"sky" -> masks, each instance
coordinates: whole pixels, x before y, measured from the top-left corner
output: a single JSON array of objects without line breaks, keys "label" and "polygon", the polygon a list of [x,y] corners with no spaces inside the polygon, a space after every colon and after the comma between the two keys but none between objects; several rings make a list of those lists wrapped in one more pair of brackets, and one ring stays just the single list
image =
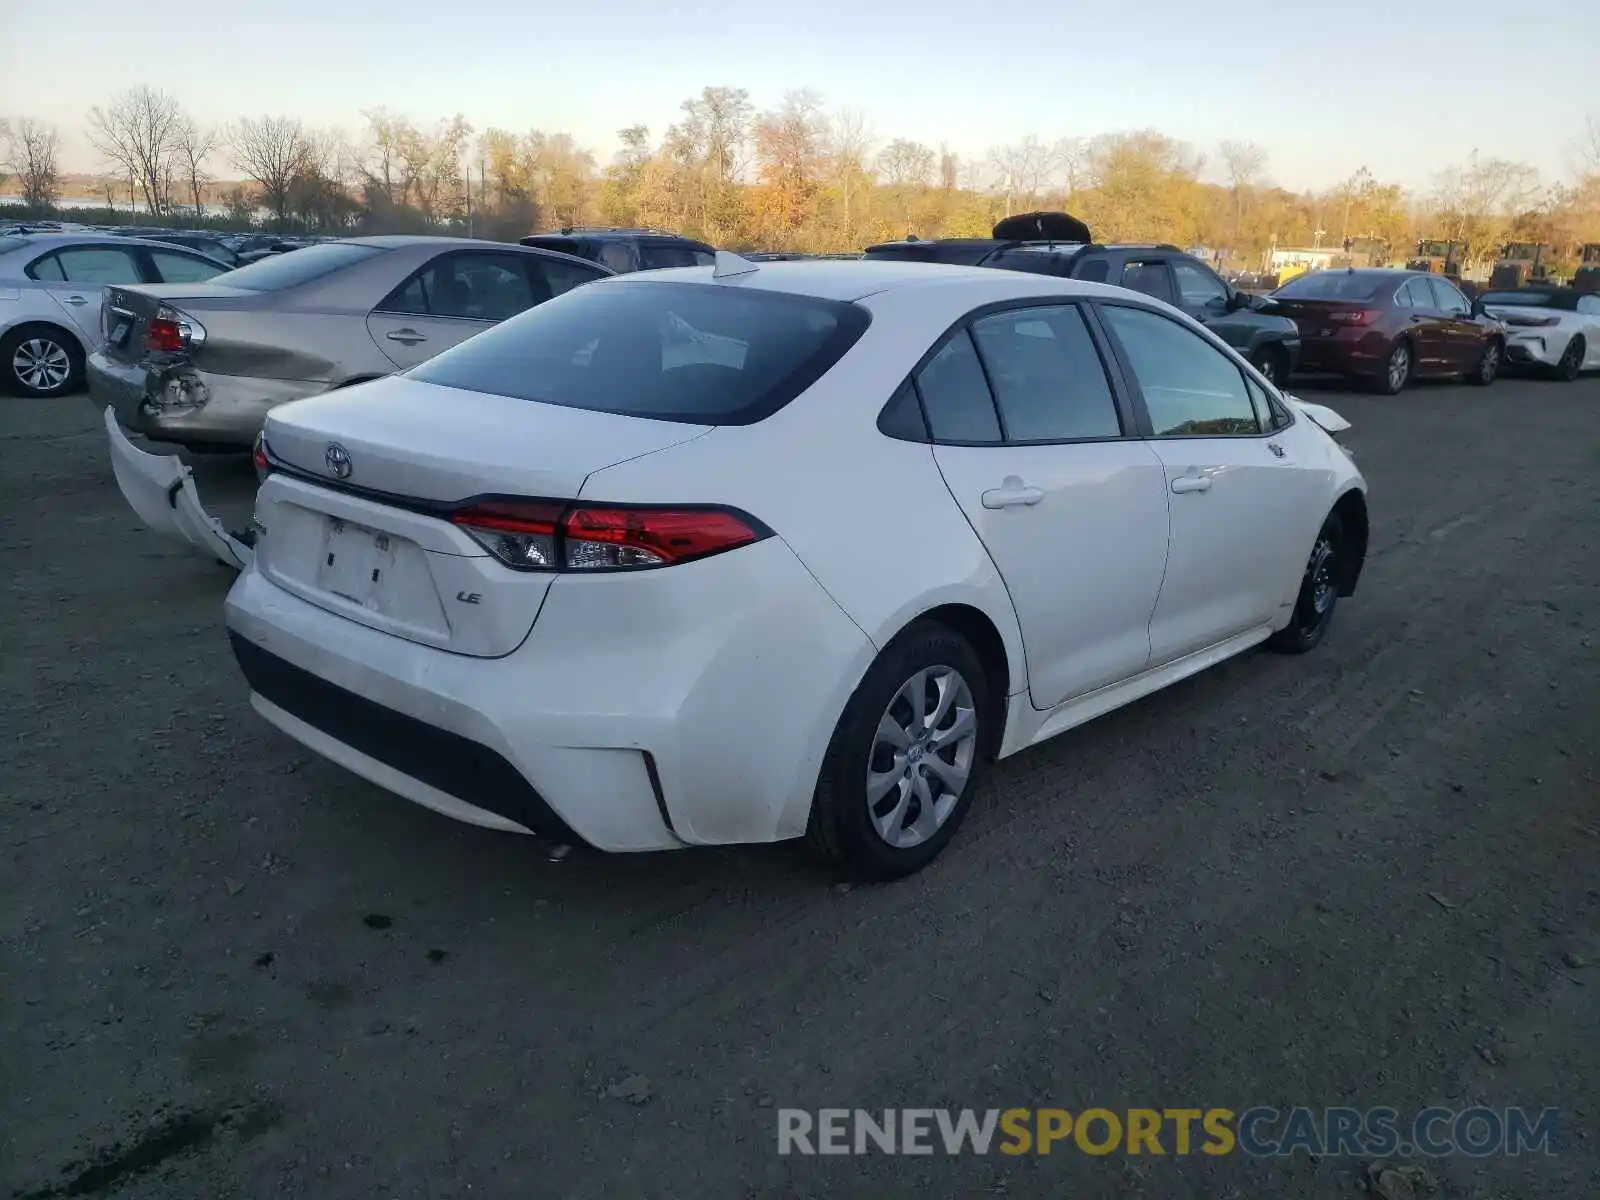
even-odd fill
[{"label": "sky", "polygon": [[829,108],[859,108],[880,143],[902,136],[972,156],[1032,134],[1044,140],[1152,127],[1211,154],[1220,138],[1254,141],[1266,149],[1271,180],[1294,189],[1331,187],[1365,164],[1379,180],[1426,190],[1436,173],[1477,153],[1531,163],[1550,179],[1568,176],[1586,115],[1600,116],[1600,0],[1544,0],[1533,6],[1498,0],[1256,0],[1202,4],[1141,0],[1086,5],[1069,0],[986,9],[964,0],[859,0],[821,5],[768,0],[600,0],[558,6],[520,0],[240,0],[197,8],[76,0],[60,21],[36,4],[0,0],[0,116],[39,117],[60,127],[62,168],[84,173],[100,166],[82,131],[87,108],[141,82],[163,88],[204,123],[272,113],[357,131],[362,110],[382,105],[425,124],[460,112],[475,126],[571,133],[607,163],[622,127],[644,122],[656,137],[677,117],[680,102],[711,84],[747,88],[757,107],[775,107],[789,89],[811,88]]}]

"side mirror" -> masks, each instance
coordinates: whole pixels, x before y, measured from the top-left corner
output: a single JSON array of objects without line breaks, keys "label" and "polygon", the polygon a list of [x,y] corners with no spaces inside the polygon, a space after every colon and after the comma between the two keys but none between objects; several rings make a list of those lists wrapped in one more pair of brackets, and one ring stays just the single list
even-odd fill
[{"label": "side mirror", "polygon": [[1226,303],[1226,311],[1233,312],[1243,310],[1254,310],[1257,306],[1256,297],[1247,292],[1236,290],[1230,293]]}]

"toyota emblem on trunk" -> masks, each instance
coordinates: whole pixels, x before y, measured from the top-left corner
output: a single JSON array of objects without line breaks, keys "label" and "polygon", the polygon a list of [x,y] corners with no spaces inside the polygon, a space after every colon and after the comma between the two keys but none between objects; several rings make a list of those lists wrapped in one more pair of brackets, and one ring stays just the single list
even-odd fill
[{"label": "toyota emblem on trunk", "polygon": [[351,475],[353,467],[350,454],[343,446],[337,443],[329,443],[325,453],[325,464],[330,474],[340,479],[346,479]]}]

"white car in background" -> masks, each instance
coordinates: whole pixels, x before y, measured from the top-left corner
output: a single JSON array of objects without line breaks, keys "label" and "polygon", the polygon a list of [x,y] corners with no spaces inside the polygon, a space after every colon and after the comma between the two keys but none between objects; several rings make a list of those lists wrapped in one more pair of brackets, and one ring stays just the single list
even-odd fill
[{"label": "white car in background", "polygon": [[1259,644],[1299,652],[1317,644],[1363,569],[1368,527],[1364,480],[1330,433],[1349,426],[1328,410],[1281,395],[1220,340],[1170,306],[1125,289],[1025,273],[913,263],[810,261],[754,264],[722,252],[715,266],[632,274],[571,291],[397,376],[272,410],[262,436],[255,555],[228,594],[226,622],[256,710],[292,738],[389,790],[464,821],[619,852],[807,837],[818,850],[865,878],[900,876],[928,864],[957,832],[986,759],[1007,756]]},{"label": "white car in background", "polygon": [[226,264],[190,249],[164,242],[92,232],[0,233],[0,389],[40,398],[69,394],[83,386],[87,353],[100,342],[102,295],[106,285],[207,281],[230,269]]},{"label": "white car in background", "polygon": [[1575,380],[1585,370],[1600,368],[1600,296],[1571,289],[1535,286],[1483,293],[1478,299],[1487,310],[1507,325],[1507,360],[1512,364],[1542,368],[1565,380]]}]

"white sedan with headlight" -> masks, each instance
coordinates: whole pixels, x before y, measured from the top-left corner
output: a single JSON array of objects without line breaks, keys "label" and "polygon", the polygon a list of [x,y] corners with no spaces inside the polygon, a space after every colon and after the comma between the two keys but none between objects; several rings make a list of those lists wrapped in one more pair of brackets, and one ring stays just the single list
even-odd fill
[{"label": "white sedan with headlight", "polygon": [[274,409],[263,433],[255,554],[227,597],[227,626],[257,712],[303,744],[399,795],[465,821],[619,852],[808,837],[814,847],[862,877],[901,876],[930,862],[958,831],[986,761],[1014,753],[1262,643],[1293,653],[1316,646],[1361,573],[1369,533],[1364,481],[1330,433],[1348,427],[1334,412],[1281,395],[1217,337],[1164,303],[1119,288],[986,268],[843,261],[754,264],[723,252],[713,266],[630,275],[578,288],[397,376]]},{"label": "white sedan with headlight", "polygon": [[1567,381],[1576,380],[1583,370],[1600,368],[1600,296],[1567,288],[1533,286],[1485,293],[1478,298],[1484,307],[1508,327],[1506,357],[1510,364],[1542,368]]}]

